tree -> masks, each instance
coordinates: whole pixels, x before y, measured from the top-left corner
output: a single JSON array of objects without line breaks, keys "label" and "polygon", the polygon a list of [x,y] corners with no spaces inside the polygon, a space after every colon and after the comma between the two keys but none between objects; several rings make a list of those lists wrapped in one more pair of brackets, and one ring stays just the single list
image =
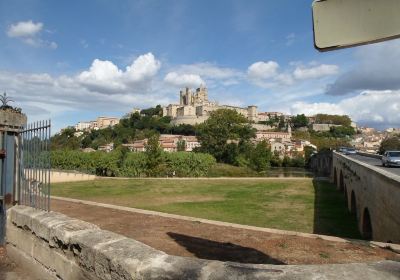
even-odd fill
[{"label": "tree", "polygon": [[286,123],[285,118],[284,116],[280,116],[278,126],[279,129],[282,129],[286,127]]},{"label": "tree", "polygon": [[307,164],[310,158],[311,158],[312,154],[316,153],[316,149],[315,151],[314,147],[310,146],[305,146],[304,149],[304,155],[305,161]]},{"label": "tree", "polygon": [[179,140],[177,143],[177,149],[178,153],[180,151],[186,151],[186,141],[184,140]]},{"label": "tree", "polygon": [[337,138],[351,136],[355,134],[355,130],[353,127],[349,126],[336,126],[330,128],[330,132],[333,137],[339,137]]},{"label": "tree", "polygon": [[308,126],[308,121],[307,117],[303,114],[299,115],[297,115],[291,119],[292,123],[295,129],[296,128],[304,127]]},{"label": "tree", "polygon": [[216,158],[218,162],[234,163],[239,149],[240,151],[240,146],[244,145],[250,141],[255,135],[255,129],[252,128],[245,117],[234,110],[226,109],[220,109],[215,111],[211,112],[210,117],[203,123],[198,126],[198,139],[201,144],[200,151],[211,154]]},{"label": "tree", "polygon": [[254,170],[259,171],[257,172],[266,171],[270,166],[270,162],[272,155],[272,154],[268,145],[266,141],[260,141],[255,147],[250,158],[250,167]]},{"label": "tree", "polygon": [[346,126],[348,127],[351,126],[351,119],[346,115],[337,115],[321,114],[317,114],[316,117],[316,121],[314,121],[318,124],[332,124]]},{"label": "tree", "polygon": [[51,137],[51,149],[74,150],[76,150],[80,148],[80,138],[73,136],[76,131],[74,127],[68,127],[61,131],[62,132]]},{"label": "tree", "polygon": [[140,114],[142,114],[148,116],[161,116],[162,114],[162,109],[161,105],[158,105],[155,107],[141,110]]},{"label": "tree", "polygon": [[394,150],[400,150],[400,137],[398,136],[391,136],[393,137],[388,137],[383,140],[381,144],[378,152],[379,154],[383,154],[385,151]]},{"label": "tree", "polygon": [[147,176],[152,177],[156,177],[161,175],[162,170],[161,166],[163,162],[162,153],[162,148],[160,147],[159,140],[159,136],[160,135],[156,134],[149,138],[147,143],[145,147],[146,163],[146,168]]}]

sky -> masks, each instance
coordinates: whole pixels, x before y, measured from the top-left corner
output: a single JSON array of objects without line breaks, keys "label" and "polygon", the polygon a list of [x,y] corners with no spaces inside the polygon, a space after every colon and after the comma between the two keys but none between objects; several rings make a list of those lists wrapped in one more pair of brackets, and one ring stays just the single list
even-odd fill
[{"label": "sky", "polygon": [[379,128],[400,127],[400,40],[347,49],[321,53],[314,49],[310,0],[217,0],[142,0],[96,1],[0,0],[0,92],[6,92],[15,101],[12,105],[22,108],[30,122],[51,118],[54,132],[80,121],[94,120],[98,116],[121,116],[135,108],[145,108],[179,102],[179,88],[188,87],[196,88],[203,84],[208,88],[209,98],[223,104],[242,106],[257,105],[260,111],[279,111],[291,114],[347,114],[360,125]]}]

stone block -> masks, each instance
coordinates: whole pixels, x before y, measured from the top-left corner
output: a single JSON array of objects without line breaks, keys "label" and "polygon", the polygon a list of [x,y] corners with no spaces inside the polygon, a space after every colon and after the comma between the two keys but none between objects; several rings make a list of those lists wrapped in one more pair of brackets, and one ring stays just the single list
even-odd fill
[{"label": "stone block", "polygon": [[32,217],[32,232],[36,234],[39,237],[47,241],[50,241],[50,235],[52,228],[53,228],[58,225],[64,224],[73,219],[64,215],[54,212],[42,212],[42,214],[34,217]]},{"label": "stone block", "polygon": [[50,246],[56,246],[60,248],[64,248],[70,246],[70,239],[74,236],[82,234],[86,232],[92,233],[94,229],[95,230],[99,230],[99,227],[93,224],[88,223],[80,220],[74,219],[69,219],[63,223],[57,224],[52,227],[50,231],[49,242]]},{"label": "stone block", "polygon": [[76,256],[79,263],[84,268],[89,271],[95,271],[96,262],[95,262],[98,252],[101,247],[111,243],[126,239],[128,239],[121,235],[107,231],[101,230],[94,230],[92,231],[85,231],[78,235],[71,236],[70,241],[70,246]]}]

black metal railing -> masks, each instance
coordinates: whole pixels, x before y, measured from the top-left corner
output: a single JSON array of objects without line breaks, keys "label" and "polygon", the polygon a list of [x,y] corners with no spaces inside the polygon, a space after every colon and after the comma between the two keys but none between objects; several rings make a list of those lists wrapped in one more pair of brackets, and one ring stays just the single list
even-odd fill
[{"label": "black metal railing", "polygon": [[39,209],[50,211],[50,182],[51,166],[50,149],[51,123],[50,119],[45,121],[40,121],[27,125],[20,135],[21,142],[20,149],[19,192],[19,204],[30,206]]}]

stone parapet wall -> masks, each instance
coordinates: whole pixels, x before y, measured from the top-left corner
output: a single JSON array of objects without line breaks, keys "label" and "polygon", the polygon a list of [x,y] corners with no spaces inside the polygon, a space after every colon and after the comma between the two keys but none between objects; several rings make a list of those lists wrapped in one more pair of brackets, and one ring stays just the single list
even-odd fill
[{"label": "stone parapet wall", "polygon": [[8,246],[35,260],[37,264],[46,268],[49,274],[54,276],[54,279],[72,279],[76,280],[93,279],[225,279],[344,279],[351,274],[351,279],[400,279],[400,263],[387,261],[365,264],[358,264],[294,266],[256,265],[204,260],[200,259],[172,256],[152,248],[138,241],[107,231],[102,230],[92,224],[68,217],[59,213],[39,211],[25,206],[16,206],[10,209],[8,216],[7,238]]},{"label": "stone parapet wall", "polygon": [[[394,174],[381,169],[375,166],[362,162],[334,151],[332,163],[332,180],[339,190],[344,192],[346,198],[348,209],[356,215],[360,232],[367,238],[378,241],[400,244],[400,176]],[[372,236],[367,237],[367,233],[372,233]],[[369,231],[369,223],[372,232]]]}]

